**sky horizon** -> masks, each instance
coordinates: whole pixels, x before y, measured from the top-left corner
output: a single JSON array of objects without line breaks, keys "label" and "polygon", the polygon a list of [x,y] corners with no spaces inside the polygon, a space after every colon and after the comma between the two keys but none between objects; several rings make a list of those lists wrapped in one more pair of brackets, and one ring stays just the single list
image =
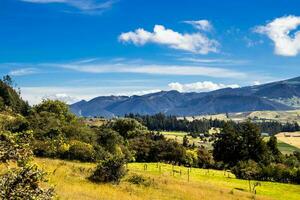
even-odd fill
[{"label": "sky horizon", "polygon": [[118,95],[140,95],[165,90],[177,90],[181,92],[204,92],[227,87],[233,88],[259,84],[296,77],[300,75],[300,2],[295,0],[253,0],[237,1],[233,0],[223,1],[217,0],[153,1],[125,0],[0,0],[0,72],[2,76],[9,74],[21,89],[23,98],[31,104],[36,104],[44,98],[57,99],[72,103],[83,99],[87,100],[97,96]]}]

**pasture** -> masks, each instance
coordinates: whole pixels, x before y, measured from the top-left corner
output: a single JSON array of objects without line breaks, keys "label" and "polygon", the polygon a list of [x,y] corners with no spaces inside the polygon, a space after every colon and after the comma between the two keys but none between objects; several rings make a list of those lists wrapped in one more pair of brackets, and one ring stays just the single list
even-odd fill
[{"label": "pasture", "polygon": [[[224,200],[231,199],[253,199],[270,200],[283,199],[296,200],[300,199],[300,185],[287,184],[267,182],[261,182],[261,186],[257,187],[257,195],[248,192],[248,181],[236,179],[231,173],[222,171],[201,169],[192,168],[189,172],[187,168],[158,163],[132,163],[127,165],[128,174],[118,185],[108,184],[97,184],[90,182],[87,178],[90,174],[95,164],[36,158],[35,161],[39,166],[49,173],[49,183],[55,186],[57,194],[61,200],[119,200],[120,196],[124,200],[158,200],[179,199],[177,200],[220,199]],[[142,176],[151,181],[150,186],[136,185],[128,182],[127,178],[134,174]]]}]

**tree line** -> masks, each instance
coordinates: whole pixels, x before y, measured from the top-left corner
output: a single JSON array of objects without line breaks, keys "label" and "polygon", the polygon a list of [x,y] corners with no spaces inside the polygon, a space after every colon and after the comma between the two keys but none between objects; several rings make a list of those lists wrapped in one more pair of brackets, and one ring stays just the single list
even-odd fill
[{"label": "tree line", "polygon": [[[150,130],[157,131],[181,131],[190,133],[193,135],[197,135],[194,133],[206,133],[212,128],[222,128],[227,121],[216,119],[211,119],[213,118],[208,119],[202,118],[204,119],[198,119],[188,120],[185,118],[182,119],[175,116],[170,115],[166,115],[162,113],[157,113],[159,114],[151,115],[128,114],[124,117],[132,118],[137,120],[144,125]],[[289,132],[300,131],[300,125],[296,122],[291,123],[289,122],[285,123],[281,123],[277,121],[266,121],[258,122],[252,121],[259,127],[260,133],[267,133],[270,135],[274,135],[280,132]]]}]

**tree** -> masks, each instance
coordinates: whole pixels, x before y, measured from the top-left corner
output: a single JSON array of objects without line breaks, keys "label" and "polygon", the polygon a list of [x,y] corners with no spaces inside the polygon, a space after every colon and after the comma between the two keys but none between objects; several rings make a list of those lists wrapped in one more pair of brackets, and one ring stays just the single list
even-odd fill
[{"label": "tree", "polygon": [[222,133],[217,134],[215,142],[213,144],[214,149],[213,151],[213,155],[216,161],[222,161],[230,166],[234,166],[237,162],[241,161],[252,160],[266,164],[270,162],[270,158],[269,151],[266,144],[263,140],[260,133],[259,128],[254,124],[248,121],[240,124],[234,124],[230,122],[225,125],[221,132]]},{"label": "tree", "polygon": [[188,147],[189,143],[188,137],[185,135],[183,138],[183,145],[184,147]]},{"label": "tree", "polygon": [[257,179],[259,174],[260,174],[261,169],[257,163],[251,160],[246,160],[248,161],[242,161],[238,162],[236,166],[232,168],[232,172],[234,173],[237,178],[247,179],[249,182],[249,191],[253,193],[251,185],[251,180],[256,179]]},{"label": "tree", "polygon": [[109,126],[114,130],[118,132],[124,139],[127,139],[135,137],[139,135],[142,135],[146,133],[148,129],[136,120],[134,119],[125,118],[123,119],[118,119],[110,124]]},{"label": "tree", "polygon": [[268,142],[267,141],[267,146],[272,154],[274,158],[274,159],[276,162],[280,162],[281,161],[281,157],[282,155],[278,148],[277,143],[277,138],[275,136],[271,136]]}]

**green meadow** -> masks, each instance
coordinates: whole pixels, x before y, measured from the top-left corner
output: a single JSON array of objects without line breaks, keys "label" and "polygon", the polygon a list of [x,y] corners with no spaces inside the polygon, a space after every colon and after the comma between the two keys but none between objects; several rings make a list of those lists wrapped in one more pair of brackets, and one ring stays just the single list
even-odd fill
[{"label": "green meadow", "polygon": [[[300,200],[300,185],[266,182],[260,182],[261,186],[256,187],[256,195],[249,192],[249,188],[248,181],[237,179],[231,173],[224,171],[200,169],[193,168],[189,170],[188,168],[159,163],[131,163],[127,165],[128,173],[118,185],[110,184],[98,184],[90,182],[87,178],[90,175],[95,164],[57,160],[36,158],[35,162],[48,173],[49,183],[54,186],[58,197],[62,200],[116,200],[120,199],[127,200],[151,200],[155,199],[159,200],[176,199],[188,200],[209,199],[243,199],[280,200],[284,199],[291,200]],[[140,185],[136,185],[127,181],[132,174],[141,176],[151,182],[149,186]],[[253,180],[251,184],[256,183]]]}]

